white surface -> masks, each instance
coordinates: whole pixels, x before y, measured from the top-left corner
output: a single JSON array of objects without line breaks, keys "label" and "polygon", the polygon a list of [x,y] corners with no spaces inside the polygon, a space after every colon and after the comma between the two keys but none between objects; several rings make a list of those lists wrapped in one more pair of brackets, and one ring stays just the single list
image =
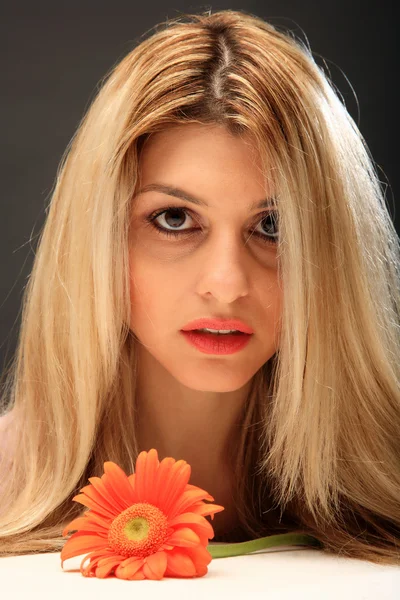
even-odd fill
[{"label": "white surface", "polygon": [[190,579],[165,578],[161,580],[125,581],[114,576],[104,579],[82,577],[79,568],[84,555],[67,560],[61,569],[60,553],[51,553],[0,558],[0,597],[4,600],[36,599],[73,600],[105,600],[116,599],[121,600],[137,598],[148,600],[179,600],[183,598],[192,600],[233,599],[247,599],[252,597],[264,600],[298,600],[400,600],[400,566],[378,565],[369,562],[328,555],[319,549],[283,547],[276,549],[269,549],[242,556],[213,559],[208,566],[208,574],[203,577]]}]

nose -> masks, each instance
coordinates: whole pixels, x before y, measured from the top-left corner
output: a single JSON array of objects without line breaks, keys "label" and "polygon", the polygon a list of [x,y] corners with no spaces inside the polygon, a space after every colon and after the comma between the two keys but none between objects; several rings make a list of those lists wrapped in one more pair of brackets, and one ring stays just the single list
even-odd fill
[{"label": "nose", "polygon": [[243,240],[239,240],[235,234],[228,232],[220,235],[218,239],[210,240],[204,249],[204,255],[199,259],[201,265],[198,272],[197,287],[198,293],[202,295],[211,294],[223,304],[228,304],[234,302],[237,298],[242,297],[247,295],[249,290],[250,276],[249,259],[244,244]]}]

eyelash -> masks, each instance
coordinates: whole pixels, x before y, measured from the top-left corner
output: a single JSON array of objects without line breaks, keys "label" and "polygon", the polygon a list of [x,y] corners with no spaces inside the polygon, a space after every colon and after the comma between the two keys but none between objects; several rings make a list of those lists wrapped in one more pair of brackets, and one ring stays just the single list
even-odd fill
[{"label": "eyelash", "polygon": [[[191,216],[189,210],[182,207],[168,206],[153,212],[146,217],[146,222],[150,224],[156,231],[159,235],[170,237],[170,236],[177,237],[184,235],[189,236],[194,235],[195,231],[186,230],[184,231],[175,230],[177,231],[168,230],[155,223],[155,219],[162,214],[170,211],[181,211],[187,215]],[[265,243],[274,246],[278,245],[278,237],[274,238],[271,238],[258,232],[253,233]],[[262,214],[261,222],[266,217],[273,215],[274,219],[274,223],[277,224],[277,211],[267,211]]]}]

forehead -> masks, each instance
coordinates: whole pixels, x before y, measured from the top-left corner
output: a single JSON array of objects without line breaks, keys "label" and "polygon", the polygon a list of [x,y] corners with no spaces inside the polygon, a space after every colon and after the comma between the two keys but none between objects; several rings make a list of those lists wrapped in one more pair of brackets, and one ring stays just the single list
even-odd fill
[{"label": "forehead", "polygon": [[176,125],[168,127],[162,131],[153,133],[148,136],[143,144],[142,153],[154,152],[173,145],[177,145],[181,148],[187,148],[199,146],[212,146],[219,150],[228,146],[232,148],[240,148],[247,153],[257,155],[255,140],[249,135],[235,135],[228,131],[223,125],[213,124],[188,123],[190,124]]},{"label": "forehead", "polygon": [[242,186],[250,181],[255,182],[255,186],[265,188],[265,179],[258,151],[254,140],[249,136],[240,136],[231,134],[225,127],[218,125],[186,124],[171,127],[163,131],[152,134],[147,138],[141,150],[139,174],[142,183],[151,183],[154,176],[166,178],[162,182],[172,184],[171,177],[186,177],[189,181],[194,178],[202,177],[211,179],[216,177],[222,183],[228,185],[236,184]]}]

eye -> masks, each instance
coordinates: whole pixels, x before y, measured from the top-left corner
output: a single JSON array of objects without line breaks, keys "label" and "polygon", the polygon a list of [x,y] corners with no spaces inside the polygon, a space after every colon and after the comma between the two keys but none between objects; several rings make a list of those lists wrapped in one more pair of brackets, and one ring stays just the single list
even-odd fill
[{"label": "eye", "polygon": [[268,229],[268,234],[258,232],[254,230],[254,234],[260,238],[264,241],[277,245],[279,240],[278,219],[278,212],[272,210],[262,214],[263,215],[262,219],[258,222],[260,222],[262,229]]},{"label": "eye", "polygon": [[[146,222],[150,224],[160,235],[168,237],[171,236],[176,237],[183,236],[190,237],[196,234],[200,228],[180,229],[182,230],[175,229],[184,223],[187,217],[193,220],[188,210],[181,207],[168,206],[153,212],[146,217]],[[258,214],[257,224],[261,224],[263,228],[267,229],[268,233],[262,233],[253,229],[252,234],[267,244],[277,245],[279,233],[270,230],[278,227],[278,215],[277,211],[271,210],[261,214],[262,219]],[[167,226],[161,225],[156,220],[161,216]],[[174,229],[167,229],[172,226]]]}]

